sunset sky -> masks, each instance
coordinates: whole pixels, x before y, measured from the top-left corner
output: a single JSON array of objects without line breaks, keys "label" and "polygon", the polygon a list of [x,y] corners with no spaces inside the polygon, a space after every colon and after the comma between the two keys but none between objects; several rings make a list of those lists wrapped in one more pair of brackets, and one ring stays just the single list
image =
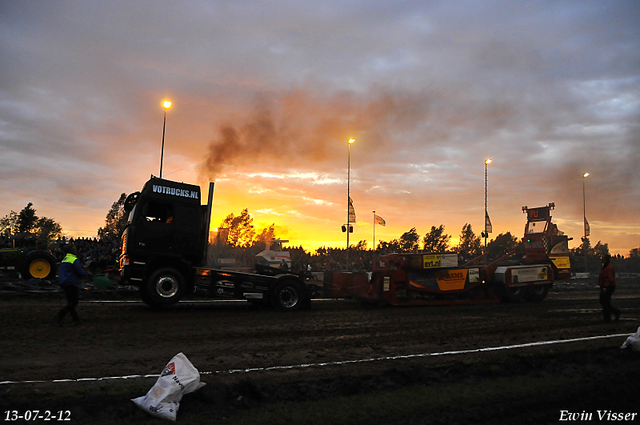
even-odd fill
[{"label": "sunset sky", "polygon": [[508,231],[521,238],[526,218],[520,209],[555,203],[554,220],[572,239],[570,247],[578,246],[583,232],[583,182],[592,243],[608,243],[612,253],[625,255],[640,244],[640,11],[639,1],[179,1],[25,1],[0,1],[0,218],[32,202],[39,216],[54,218],[69,236],[95,236],[113,202],[123,193],[137,192],[151,175],[159,175],[164,98],[174,102],[167,114],[163,173],[165,178],[203,185],[215,180],[214,225],[247,207],[258,228],[275,223],[278,236],[313,251],[319,246],[346,247],[346,237],[340,227],[346,221],[348,141],[352,136],[350,191],[358,218],[350,242],[365,240],[372,248],[373,210],[387,221],[386,227],[376,226],[376,239],[390,241],[415,226],[420,236],[442,223],[455,244],[465,222],[479,235],[484,225],[484,160],[494,160],[488,167],[488,208],[495,236]]}]

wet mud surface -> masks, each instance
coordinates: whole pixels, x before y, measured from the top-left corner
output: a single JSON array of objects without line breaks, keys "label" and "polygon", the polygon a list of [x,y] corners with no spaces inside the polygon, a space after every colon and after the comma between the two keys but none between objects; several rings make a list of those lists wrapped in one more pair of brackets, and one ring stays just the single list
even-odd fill
[{"label": "wet mud surface", "polygon": [[[640,413],[636,395],[640,392],[640,355],[618,348],[640,325],[640,281],[620,282],[612,301],[623,313],[619,322],[603,323],[595,284],[557,284],[543,303],[392,308],[368,307],[349,300],[314,300],[309,311],[284,313],[239,302],[211,302],[197,295],[165,311],[154,311],[138,301],[137,294],[124,291],[95,291],[83,293],[78,309],[83,325],[57,327],[52,318],[64,304],[62,293],[28,294],[13,292],[0,294],[0,382],[0,413],[13,409],[69,409],[75,424],[114,420],[136,422],[157,421],[134,407],[129,398],[144,395],[156,380],[142,375],[157,375],[173,356],[182,351],[201,373],[205,388],[184,397],[177,420],[198,423],[200,415],[233,423],[236,413],[262,409],[277,402],[303,406],[310,402],[334,404],[370,394],[383,398],[405,392],[428,391],[429,403],[417,408],[409,402],[403,411],[401,395],[377,421],[365,414],[341,416],[345,423],[358,423],[358,416],[368,423],[558,423],[563,411],[594,413],[600,409]],[[528,344],[603,336],[607,338],[537,345]]]}]

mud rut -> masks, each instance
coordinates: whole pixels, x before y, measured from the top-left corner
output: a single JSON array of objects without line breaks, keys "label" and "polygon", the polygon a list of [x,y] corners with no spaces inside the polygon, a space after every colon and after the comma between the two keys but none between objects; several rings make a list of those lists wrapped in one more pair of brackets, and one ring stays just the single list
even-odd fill
[{"label": "mud rut", "polygon": [[[262,387],[285,385],[290,382],[370,377],[394,369],[404,370],[445,361],[441,358],[383,361],[244,373],[237,370],[293,365],[314,364],[427,353],[433,353],[621,333],[634,333],[640,323],[640,282],[633,282],[615,292],[612,302],[624,311],[620,322],[605,324],[601,321],[597,289],[592,285],[581,286],[557,285],[544,302],[488,305],[393,308],[365,307],[354,301],[314,301],[309,311],[283,313],[265,308],[256,309],[244,303],[210,303],[196,296],[166,311],[153,311],[137,301],[135,294],[125,293],[84,294],[78,311],[84,321],[80,327],[54,326],[53,316],[64,303],[60,295],[35,296],[20,294],[0,297],[0,343],[1,381],[76,379],[151,374],[159,373],[168,360],[182,351],[203,374],[202,381],[231,386],[248,379]],[[446,361],[468,361],[469,357],[492,358],[501,361],[522,353],[547,352],[550,348],[530,348],[510,351],[449,357]],[[625,339],[619,338],[571,344],[584,346],[586,350],[616,349]],[[3,394],[24,392],[12,384],[0,387]],[[155,381],[146,379],[148,387]]]}]

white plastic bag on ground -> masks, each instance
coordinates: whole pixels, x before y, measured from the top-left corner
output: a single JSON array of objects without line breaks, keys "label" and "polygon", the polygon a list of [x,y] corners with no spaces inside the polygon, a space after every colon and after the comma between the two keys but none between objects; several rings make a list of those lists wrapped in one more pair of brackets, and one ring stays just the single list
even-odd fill
[{"label": "white plastic bag on ground", "polygon": [[630,347],[635,351],[636,351],[640,352],[640,327],[639,327],[635,334],[630,335],[622,345],[620,348],[623,349]]},{"label": "white plastic bag on ground", "polygon": [[165,419],[175,421],[179,407],[179,403],[184,395],[195,391],[206,384],[200,382],[200,375],[198,371],[183,353],[179,353],[171,359],[154,385],[145,396],[137,398],[132,400],[138,407],[154,416]]}]

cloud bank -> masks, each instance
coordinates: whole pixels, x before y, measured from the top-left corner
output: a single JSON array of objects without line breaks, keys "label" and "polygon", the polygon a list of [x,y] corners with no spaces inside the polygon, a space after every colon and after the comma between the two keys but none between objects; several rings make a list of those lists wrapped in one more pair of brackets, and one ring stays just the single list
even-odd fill
[{"label": "cloud bank", "polygon": [[1,216],[32,202],[39,213],[59,220],[66,231],[90,236],[103,224],[106,211],[120,193],[136,191],[151,174],[158,174],[162,128],[162,98],[175,102],[168,112],[164,170],[167,177],[187,181],[217,180],[216,204],[222,217],[248,206],[262,223],[278,222],[293,240],[310,245],[332,244],[343,239],[339,231],[346,197],[347,139],[353,136],[351,192],[362,223],[355,238],[371,239],[369,211],[376,209],[389,223],[377,233],[378,239],[393,239],[415,225],[423,234],[433,225],[445,224],[455,237],[464,223],[472,223],[479,232],[484,214],[484,158],[494,158],[489,170],[489,209],[496,232],[521,233],[520,207],[555,203],[565,231],[579,241],[583,213],[582,184],[586,187],[587,213],[594,238],[623,253],[640,244],[640,227],[636,217],[640,202],[640,48],[640,7],[634,0],[611,3],[588,1],[519,3],[507,2],[368,2],[364,4],[289,2],[108,2],[24,2],[0,3],[0,193]]}]

